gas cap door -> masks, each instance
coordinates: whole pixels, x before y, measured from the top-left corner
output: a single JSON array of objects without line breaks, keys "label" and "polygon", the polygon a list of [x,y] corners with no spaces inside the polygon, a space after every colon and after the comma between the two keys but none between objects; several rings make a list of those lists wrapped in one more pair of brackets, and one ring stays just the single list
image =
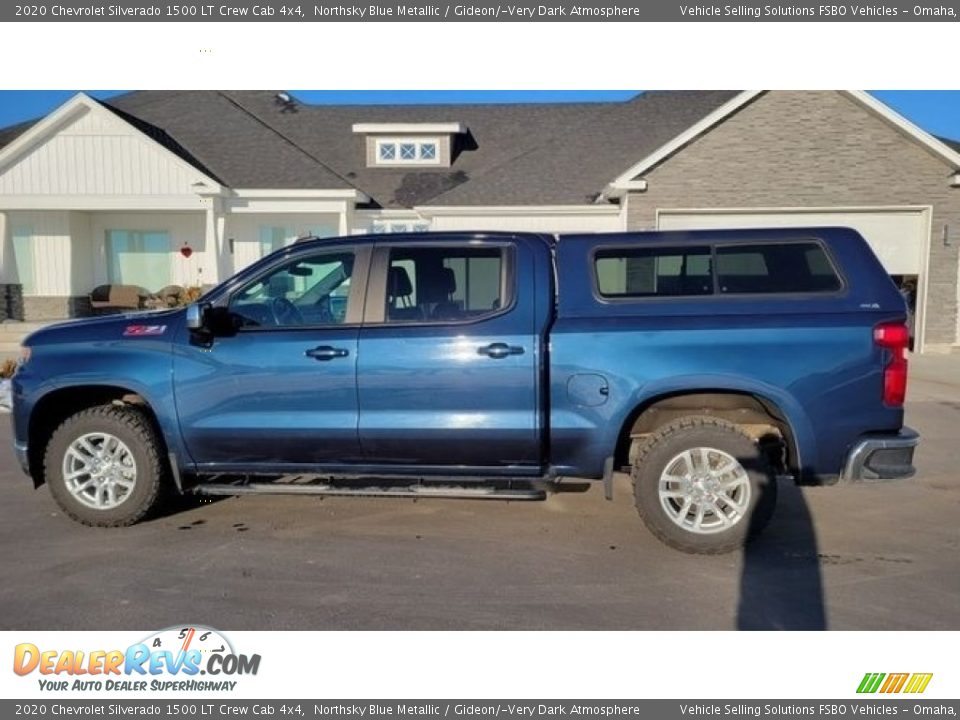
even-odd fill
[{"label": "gas cap door", "polygon": [[601,405],[606,402],[609,395],[609,386],[606,378],[600,374],[585,373],[571,375],[567,383],[568,398],[573,404],[585,407],[592,407]]}]

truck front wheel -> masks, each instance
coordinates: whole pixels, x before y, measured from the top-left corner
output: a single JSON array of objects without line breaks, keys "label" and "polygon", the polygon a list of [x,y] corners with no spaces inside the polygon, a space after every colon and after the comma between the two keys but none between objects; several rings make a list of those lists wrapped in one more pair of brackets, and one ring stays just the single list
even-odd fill
[{"label": "truck front wheel", "polygon": [[125,406],[105,405],[83,410],[67,418],[54,432],[47,446],[44,461],[45,477],[55,500],[67,515],[83,524],[106,527],[131,525],[140,520],[158,504],[165,471],[156,434],[146,415],[137,409]]},{"label": "truck front wheel", "polygon": [[775,472],[757,443],[735,424],[709,416],[687,416],[662,426],[640,442],[633,452],[632,475],[635,501],[639,515],[652,533],[668,545],[684,552],[706,554],[719,554],[737,549],[769,523],[776,503],[777,488]]}]

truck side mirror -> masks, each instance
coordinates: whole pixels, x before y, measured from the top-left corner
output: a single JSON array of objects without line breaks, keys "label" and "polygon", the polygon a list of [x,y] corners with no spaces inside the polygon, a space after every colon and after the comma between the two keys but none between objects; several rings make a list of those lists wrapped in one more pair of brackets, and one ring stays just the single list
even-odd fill
[{"label": "truck side mirror", "polygon": [[210,306],[206,303],[191,303],[186,308],[186,324],[189,330],[203,330],[206,326],[206,317]]}]

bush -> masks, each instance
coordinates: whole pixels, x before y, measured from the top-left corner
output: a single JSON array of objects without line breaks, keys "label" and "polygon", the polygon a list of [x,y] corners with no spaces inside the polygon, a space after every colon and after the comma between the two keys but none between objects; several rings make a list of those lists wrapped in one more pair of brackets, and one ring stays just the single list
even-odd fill
[{"label": "bush", "polygon": [[191,286],[174,293],[168,293],[161,291],[162,294],[155,294],[148,297],[144,304],[144,308],[149,309],[170,309],[185,306],[199,299],[203,292],[201,287],[197,286]]},{"label": "bush", "polygon": [[0,366],[0,379],[9,379],[14,375],[17,366],[15,361],[11,359],[5,359]]},{"label": "bush", "polygon": [[194,302],[200,298],[203,293],[201,287],[197,286],[191,286],[184,289],[177,298],[177,306],[184,306]]}]

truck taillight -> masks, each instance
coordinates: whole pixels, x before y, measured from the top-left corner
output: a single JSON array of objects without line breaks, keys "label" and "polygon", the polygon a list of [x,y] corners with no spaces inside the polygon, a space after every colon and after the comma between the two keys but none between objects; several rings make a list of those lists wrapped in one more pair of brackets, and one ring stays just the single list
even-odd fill
[{"label": "truck taillight", "polygon": [[883,384],[883,403],[889,406],[902,406],[905,399],[907,380],[907,361],[905,357],[905,352],[909,343],[909,328],[903,323],[884,323],[874,328],[874,342],[879,346],[890,351],[891,359],[884,369]]}]

